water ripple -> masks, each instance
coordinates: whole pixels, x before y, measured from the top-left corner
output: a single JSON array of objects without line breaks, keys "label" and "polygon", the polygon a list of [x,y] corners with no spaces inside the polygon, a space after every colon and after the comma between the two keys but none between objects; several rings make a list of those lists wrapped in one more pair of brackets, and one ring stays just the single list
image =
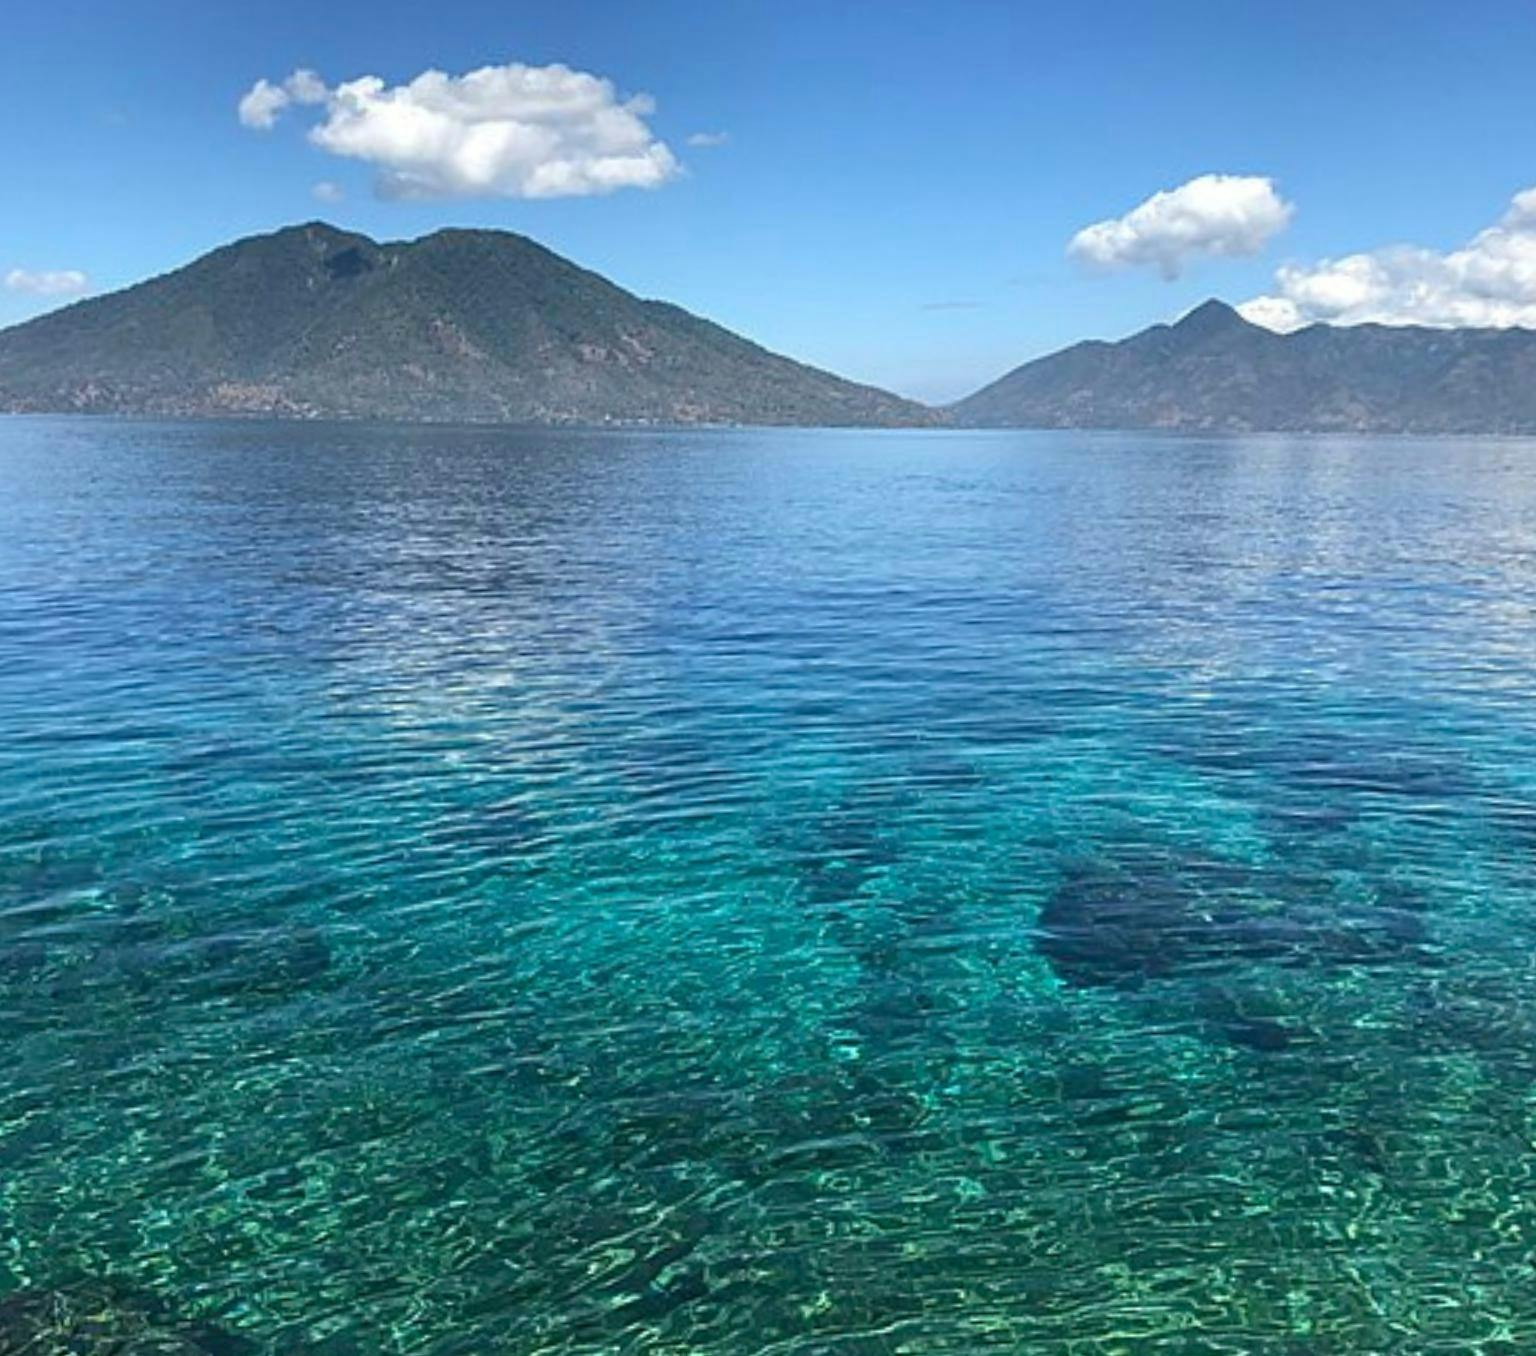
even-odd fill
[{"label": "water ripple", "polygon": [[351,1353],[975,1353],[1515,1353],[1535,1346],[1536,905],[1536,485],[1527,444],[995,434],[567,433],[10,419],[0,430],[0,1091],[0,1353],[49,1337],[56,1349]]}]

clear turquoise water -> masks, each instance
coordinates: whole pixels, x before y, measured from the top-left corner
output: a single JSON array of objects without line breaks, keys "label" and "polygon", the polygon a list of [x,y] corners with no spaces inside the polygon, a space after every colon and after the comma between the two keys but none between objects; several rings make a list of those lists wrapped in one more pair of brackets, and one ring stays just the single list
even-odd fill
[{"label": "clear turquoise water", "polygon": [[1536,1341],[1536,445],[1507,442],[1163,439],[1134,435],[732,432],[598,434],[13,420],[0,427],[0,1292],[111,1283],[269,1353],[1286,1353],[1523,1353]]}]

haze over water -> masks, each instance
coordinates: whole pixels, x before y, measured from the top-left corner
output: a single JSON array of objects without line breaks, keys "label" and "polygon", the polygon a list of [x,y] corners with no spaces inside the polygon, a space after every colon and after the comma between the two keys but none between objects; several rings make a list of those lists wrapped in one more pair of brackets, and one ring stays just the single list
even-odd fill
[{"label": "haze over water", "polygon": [[10,419],[0,433],[0,1291],[110,1283],[274,1353],[972,1353],[1516,1353],[1536,1346],[1536,876],[1536,443],[1040,433],[582,432]]}]

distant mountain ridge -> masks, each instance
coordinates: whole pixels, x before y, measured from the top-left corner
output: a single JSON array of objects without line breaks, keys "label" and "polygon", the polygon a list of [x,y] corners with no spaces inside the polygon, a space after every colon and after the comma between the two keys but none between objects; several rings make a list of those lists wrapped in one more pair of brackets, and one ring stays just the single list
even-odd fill
[{"label": "distant mountain ridge", "polygon": [[1193,432],[1336,432],[1446,434],[1536,434],[1536,331],[1519,329],[1438,329],[1373,325],[1342,327],[1318,325],[1283,335],[1249,323],[1231,307],[1213,299],[1172,325],[1157,325],[1117,343],[1087,341],[1024,365],[955,404],[946,412],[957,425],[983,427],[1155,428]]},{"label": "distant mountain ridge", "polygon": [[936,409],[790,360],[671,304],[642,299],[515,233],[447,229],[414,241],[387,243],[314,222],[234,242],[161,277],[0,330],[0,412],[88,412],[174,417],[247,415],[548,424],[714,424],[1167,429],[1190,432],[1315,432],[1536,435],[1536,331],[1316,325],[1285,336],[1252,324],[1223,302],[1209,300],[1173,325],[1155,325],[1119,342],[1087,341],[1024,365],[946,409]]},{"label": "distant mountain ridge", "polygon": [[95,412],[181,416],[259,414],[272,416],[597,424],[702,423],[908,425],[938,422],[925,406],[784,358],[674,305],[643,300],[519,235],[498,231],[444,230],[412,242],[385,244],[316,221],[226,245],[169,274],[0,330],[0,410],[14,412]]}]

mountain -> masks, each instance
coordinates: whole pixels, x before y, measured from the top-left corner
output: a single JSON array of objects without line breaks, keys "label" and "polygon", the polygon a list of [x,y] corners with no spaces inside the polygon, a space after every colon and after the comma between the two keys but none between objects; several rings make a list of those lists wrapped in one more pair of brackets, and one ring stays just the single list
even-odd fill
[{"label": "mountain", "polygon": [[235,242],[165,276],[0,331],[0,411],[79,411],[181,416],[239,414],[547,423],[709,423],[906,425],[936,422],[925,407],[786,359],[673,305],[641,299],[520,236],[496,231],[446,230],[409,243],[382,243],[317,222]]},{"label": "mountain", "polygon": [[1210,300],[1173,325],[1157,325],[1118,343],[1085,342],[1025,365],[949,408],[950,419],[964,426],[1154,428],[1193,431],[1327,431],[1441,434],[1536,434],[1536,331],[1316,325],[1284,336],[1249,323],[1228,305]]}]

